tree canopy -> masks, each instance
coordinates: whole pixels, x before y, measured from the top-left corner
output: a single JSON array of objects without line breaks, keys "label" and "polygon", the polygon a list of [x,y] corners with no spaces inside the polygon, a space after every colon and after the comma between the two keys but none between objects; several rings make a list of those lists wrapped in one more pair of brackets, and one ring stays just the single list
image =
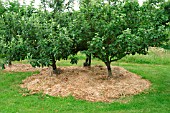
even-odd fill
[{"label": "tree canopy", "polygon": [[[153,1],[149,0],[145,1],[143,5],[139,5],[138,0],[80,0],[80,10],[74,11],[73,6],[74,0],[70,0],[66,4],[65,0],[52,1],[46,0],[41,0],[42,6],[37,9],[32,5],[21,5],[16,1],[10,2],[6,6],[1,0],[0,5],[0,50],[1,56],[5,57],[9,64],[15,60],[22,60],[28,58],[30,59],[32,66],[52,66],[55,73],[58,73],[56,62],[62,59],[67,60],[68,56],[73,56],[77,54],[77,52],[82,51],[87,54],[88,58],[92,56],[98,58],[106,64],[108,71],[108,76],[112,77],[111,63],[120,59],[130,54],[134,55],[137,54],[147,54],[148,47],[153,46],[159,46],[168,40],[166,31],[169,26],[169,2],[162,0]],[[52,12],[47,10],[48,7],[53,8]],[[72,63],[76,63],[77,59],[73,59]]]}]

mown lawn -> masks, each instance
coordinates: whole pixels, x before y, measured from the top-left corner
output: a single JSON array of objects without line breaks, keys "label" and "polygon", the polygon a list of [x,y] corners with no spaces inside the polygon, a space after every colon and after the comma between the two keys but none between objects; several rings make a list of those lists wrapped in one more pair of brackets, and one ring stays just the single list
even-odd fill
[{"label": "mown lawn", "polygon": [[[122,113],[169,113],[170,109],[170,66],[169,59],[166,57],[169,56],[169,51],[161,53],[161,56],[156,58],[152,52],[149,57],[153,60],[149,62],[148,58],[140,60],[142,58],[138,56],[134,56],[133,55],[134,59],[130,61],[130,56],[118,62],[113,63],[112,65],[118,65],[123,67],[130,71],[135,73],[150,81],[151,81],[152,85],[149,91],[143,93],[135,96],[131,96],[117,100],[117,102],[111,103],[106,103],[96,102],[98,103],[84,101],[80,100],[76,100],[72,97],[63,98],[57,97],[53,97],[46,95],[40,94],[23,96],[23,93],[27,93],[28,91],[19,87],[19,85],[25,77],[31,76],[34,72],[25,72],[27,73],[19,72],[5,72],[0,69],[0,113],[53,113],[57,112],[68,113]],[[70,65],[68,61],[62,61],[58,63],[61,66],[65,66]],[[96,59],[93,60],[93,65],[97,64],[104,65]],[[78,65],[80,66],[83,61],[81,59]],[[158,59],[158,61],[154,61],[152,58]],[[148,62],[143,63],[144,60]],[[78,56],[81,57],[83,56]]]}]

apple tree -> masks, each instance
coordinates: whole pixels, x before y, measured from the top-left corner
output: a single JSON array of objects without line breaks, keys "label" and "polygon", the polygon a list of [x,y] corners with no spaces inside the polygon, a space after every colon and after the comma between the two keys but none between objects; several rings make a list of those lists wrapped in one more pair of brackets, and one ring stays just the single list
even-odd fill
[{"label": "apple tree", "polygon": [[25,43],[26,43],[22,38],[21,36],[22,32],[22,16],[24,7],[20,7],[20,4],[18,2],[14,1],[15,2],[8,2],[8,7],[4,5],[4,10],[2,11],[0,16],[1,20],[0,24],[1,28],[0,27],[1,32],[0,37],[0,45],[1,43],[0,51],[2,55],[5,59],[7,61],[4,61],[10,65],[11,65],[11,62],[15,60],[21,60],[25,59],[26,55],[27,55],[26,50]]},{"label": "apple tree", "polygon": [[94,12],[93,7],[91,7],[95,2],[91,0],[81,0],[80,3],[80,10],[72,12],[72,22],[71,20],[68,26],[70,35],[70,36],[73,40],[73,46],[71,50],[73,55],[80,51],[86,54],[86,61],[84,62],[84,66],[90,66],[91,64],[91,54],[85,51],[89,50],[88,49],[88,41],[90,41],[93,39],[91,38],[95,36],[95,31],[92,18],[93,18],[93,14]]},{"label": "apple tree", "polygon": [[92,40],[88,42],[89,44],[88,52],[93,54],[93,56],[103,61],[107,67],[108,73],[108,77],[112,77],[111,62],[113,62],[119,60],[129,54],[135,55],[136,53],[141,54],[147,54],[148,48],[150,46],[159,46],[167,39],[167,35],[165,33],[165,26],[161,24],[162,21],[167,19],[167,17],[161,13],[160,12],[158,16],[157,13],[161,10],[155,6],[151,6],[151,4],[147,4],[147,3],[142,6],[139,5],[137,1],[133,1],[127,0],[124,1],[120,0],[116,0],[114,1],[108,0],[108,2],[102,2],[99,0],[99,2],[91,6],[94,8],[92,8],[95,12],[93,18],[93,23],[95,27],[95,30],[96,34],[92,39]]},{"label": "apple tree", "polygon": [[67,29],[66,27],[62,27],[59,20],[63,19],[64,21],[65,17],[59,18],[62,13],[58,12],[56,12],[54,16],[53,12],[45,12],[41,10],[38,10],[37,12],[33,14],[28,18],[27,19],[25,27],[23,28],[24,30],[23,34],[27,43],[28,53],[29,54],[27,54],[31,61],[31,65],[35,67],[36,66],[52,66],[54,74],[55,73],[59,73],[58,69],[57,71],[56,61],[58,61],[62,59],[67,59],[67,58],[70,54],[70,49],[72,42],[73,41],[69,38]]}]

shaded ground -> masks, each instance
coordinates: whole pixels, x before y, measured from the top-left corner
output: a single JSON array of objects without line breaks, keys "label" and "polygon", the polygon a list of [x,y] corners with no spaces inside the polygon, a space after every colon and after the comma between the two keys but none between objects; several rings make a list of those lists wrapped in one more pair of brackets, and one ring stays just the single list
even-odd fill
[{"label": "shaded ground", "polygon": [[[128,71],[123,68],[119,67],[116,66],[112,67],[113,72],[114,78],[109,78],[108,80],[107,75],[106,77],[107,72],[106,68],[99,66],[97,66],[89,68],[71,66],[69,67],[62,67],[60,68],[61,72],[61,74],[56,76],[55,75],[51,76],[49,76],[51,72],[51,68],[43,68],[40,73],[41,74],[36,74],[25,79],[21,85],[22,88],[26,88],[31,91],[29,92],[32,94],[42,92],[49,95],[54,96],[59,96],[64,97],[72,95],[73,96],[77,99],[80,99],[90,101],[94,101],[111,102],[115,99],[129,95],[134,95],[139,93],[149,88],[150,84],[150,82],[141,78],[141,77]],[[24,71],[30,71],[32,67],[26,64],[25,63],[23,67],[20,63],[19,65],[14,65],[14,67],[8,68],[6,70],[10,71],[10,69],[14,71]],[[26,69],[24,70],[24,66]],[[36,70],[35,68],[32,70]]]}]

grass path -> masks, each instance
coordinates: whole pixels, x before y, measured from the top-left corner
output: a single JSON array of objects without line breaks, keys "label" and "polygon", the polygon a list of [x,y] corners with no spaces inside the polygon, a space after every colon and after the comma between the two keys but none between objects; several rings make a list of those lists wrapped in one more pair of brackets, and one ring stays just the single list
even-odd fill
[{"label": "grass path", "polygon": [[[152,86],[150,90],[144,93],[135,96],[131,96],[124,98],[120,99],[119,102],[111,103],[112,104],[98,102],[98,103],[87,102],[87,101],[76,100],[72,97],[63,98],[57,97],[51,97],[46,95],[40,94],[24,96],[22,96],[22,94],[28,92],[18,87],[24,78],[33,74],[32,72],[23,73],[19,72],[19,73],[4,72],[0,69],[0,113],[53,113],[57,112],[68,113],[104,113],[143,113],[141,112],[148,113],[168,113],[170,110],[170,65],[163,65],[145,64],[123,63],[118,63],[119,65],[125,68],[130,71],[140,75],[144,78],[149,80],[152,82]],[[115,65],[117,65],[116,62]]]}]

